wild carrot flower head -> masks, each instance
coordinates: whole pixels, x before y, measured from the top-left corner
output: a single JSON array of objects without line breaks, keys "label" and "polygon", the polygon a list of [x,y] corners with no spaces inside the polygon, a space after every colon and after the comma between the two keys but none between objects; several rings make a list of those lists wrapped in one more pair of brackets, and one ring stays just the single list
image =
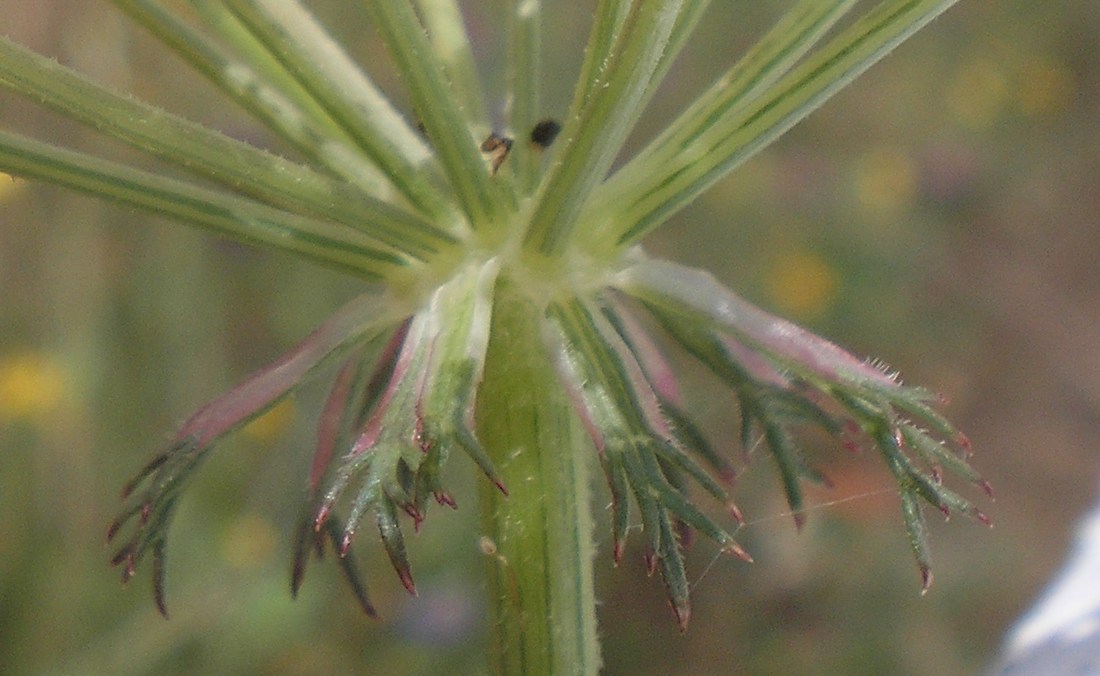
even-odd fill
[{"label": "wild carrot flower head", "polygon": [[773,455],[796,522],[802,523],[802,481],[821,479],[796,446],[791,427],[816,424],[850,445],[875,448],[898,482],[905,522],[925,586],[931,581],[922,503],[988,520],[941,481],[943,469],[989,489],[967,463],[969,443],[933,406],[936,398],[813,334],[754,307],[706,273],[646,255],[641,240],[949,5],[948,0],[884,0],[867,9],[853,0],[800,0],[704,93],[636,155],[619,158],[624,141],[709,5],[706,0],[600,0],[570,109],[545,111],[539,97],[539,0],[514,0],[499,26],[508,43],[509,92],[484,91],[456,0],[356,3],[368,14],[407,87],[411,108],[399,111],[298,0],[232,0],[192,3],[194,13],[172,11],[154,0],[113,0],[116,6],[146,27],[283,139],[302,161],[289,160],[110,91],[7,40],[0,41],[0,82],[208,180],[201,186],[0,132],[0,170],[56,182],[152,210],[233,238],[297,255],[362,278],[366,290],[274,363],[195,413],[125,489],[125,506],[109,530],[124,579],[151,558],[158,606],[164,611],[163,576],[167,530],[182,490],[217,442],[273,406],[312,374],[336,372],[317,425],[316,445],[297,534],[292,586],[296,592],[311,553],[334,547],[364,610],[374,612],[354,569],[351,544],[367,522],[375,528],[403,585],[415,589],[403,539],[409,525],[418,530],[434,504],[452,508],[457,504],[443,481],[443,467],[453,455],[472,460],[503,496],[510,490],[479,435],[485,413],[476,406],[492,343],[505,338],[494,318],[504,297],[528,310],[535,329],[520,337],[544,356],[557,380],[529,386],[559,388],[588,436],[610,488],[614,560],[624,556],[630,524],[640,521],[645,561],[660,573],[681,626],[690,615],[682,546],[689,532],[699,531],[731,555],[750,559],[726,528],[693,502],[693,485],[740,517],[728,494],[735,471],[732,454],[710,447],[689,417],[664,346],[677,346],[700,362],[737,395],[742,445],[760,438]]}]

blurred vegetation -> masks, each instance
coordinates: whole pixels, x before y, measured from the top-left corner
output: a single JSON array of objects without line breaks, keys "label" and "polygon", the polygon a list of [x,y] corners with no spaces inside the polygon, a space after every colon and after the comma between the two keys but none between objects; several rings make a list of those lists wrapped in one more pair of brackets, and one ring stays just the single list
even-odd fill
[{"label": "blurred vegetation", "polygon": [[[796,533],[773,473],[750,466],[734,493],[749,520],[738,536],[758,562],[749,568],[721,558],[703,541],[688,558],[695,585],[692,628],[679,636],[657,581],[646,580],[639,550],[613,571],[606,543],[597,570],[607,673],[953,674],[973,672],[989,662],[1003,632],[1057,565],[1076,516],[1095,495],[1100,414],[1100,229],[1096,229],[1100,87],[1100,6],[1090,1],[966,0],[650,239],[653,251],[708,268],[759,304],[806,324],[858,353],[880,356],[906,378],[944,393],[948,412],[974,441],[976,464],[997,488],[993,532],[963,521],[933,528],[936,584],[923,598],[888,478],[871,463],[809,436],[812,455],[836,486],[813,492],[817,508],[803,533]],[[411,545],[420,598],[407,598],[381,553],[363,537],[359,547],[381,623],[360,616],[331,563],[315,565],[297,602],[289,599],[289,532],[305,481],[320,387],[273,411],[215,454],[182,504],[168,548],[168,622],[156,617],[145,572],[120,589],[104,539],[122,485],[190,411],[288,347],[358,288],[335,273],[206,237],[140,213],[44,186],[3,179],[0,187],[0,673],[222,674],[477,673],[482,669],[481,574],[473,490],[458,494],[459,511],[436,510]],[[144,99],[263,145],[271,142],[259,128],[104,3],[81,0],[0,0],[5,34]],[[786,2],[718,2],[637,136],[664,123],[746,45]],[[547,115],[563,113],[588,26],[588,3],[547,3]],[[23,100],[0,94],[3,127],[121,158],[128,152]],[[386,56],[353,2],[313,2],[361,60],[383,64]],[[484,66],[499,76],[500,2],[464,2]],[[731,406],[701,373],[690,394],[718,444],[734,449]]]}]

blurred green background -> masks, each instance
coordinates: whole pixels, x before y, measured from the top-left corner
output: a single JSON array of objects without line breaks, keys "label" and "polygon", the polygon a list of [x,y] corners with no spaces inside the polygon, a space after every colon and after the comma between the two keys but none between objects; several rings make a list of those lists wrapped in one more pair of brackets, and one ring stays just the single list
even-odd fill
[{"label": "blurred green background", "polygon": [[[795,319],[860,354],[880,356],[911,383],[928,385],[949,399],[945,409],[974,442],[976,464],[998,491],[995,503],[964,487],[997,524],[992,531],[961,519],[932,527],[936,583],[922,598],[889,478],[873,456],[857,457],[809,434],[810,454],[836,486],[811,492],[816,508],[801,535],[785,512],[780,484],[766,456],[752,464],[734,493],[749,522],[737,535],[757,559],[752,567],[723,557],[703,541],[688,556],[695,612],[687,636],[678,635],[658,580],[646,580],[638,550],[613,570],[602,518],[597,580],[607,673],[961,674],[989,665],[1004,632],[1059,564],[1077,516],[1096,497],[1100,424],[1100,152],[1100,3],[965,0],[775,145],[725,180],[649,241],[654,252],[708,268],[763,307]],[[168,545],[168,622],[159,618],[151,600],[148,569],[120,588],[104,537],[122,486],[192,410],[289,347],[359,288],[352,279],[221,241],[131,210],[45,186],[1,179],[0,201],[0,674],[156,674],[480,673],[485,645],[472,471],[454,462],[459,511],[435,510],[411,545],[420,598],[406,596],[377,546],[364,536],[358,548],[382,622],[361,617],[333,562],[314,563],[298,601],[289,600],[289,532],[304,488],[322,382],[251,426],[212,457],[184,499]],[[0,31],[122,90],[261,145],[272,139],[104,2],[85,0],[0,0]],[[724,68],[789,3],[719,0],[631,143],[640,143]],[[563,115],[584,44],[592,2],[546,2],[546,114]],[[0,125],[58,143],[143,164],[149,161],[25,101],[0,92]],[[317,10],[400,103],[404,95],[387,74],[384,54],[355,1],[317,0]],[[503,1],[463,2],[489,82],[500,92]],[[716,442],[734,451],[732,403],[697,369],[688,393]]]}]

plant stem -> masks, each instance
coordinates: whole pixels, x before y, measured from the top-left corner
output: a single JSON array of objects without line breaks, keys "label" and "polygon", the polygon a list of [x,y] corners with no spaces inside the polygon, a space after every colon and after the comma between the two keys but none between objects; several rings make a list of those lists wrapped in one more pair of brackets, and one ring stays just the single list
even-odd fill
[{"label": "plant stem", "polygon": [[0,170],[15,176],[39,179],[153,211],[246,243],[289,252],[306,259],[368,279],[381,280],[407,267],[407,261],[389,250],[378,248],[373,240],[351,229],[336,227],[332,223],[290,213],[243,196],[220,192],[16,135],[0,131]]},{"label": "plant stem", "polygon": [[225,5],[269,52],[277,58],[286,74],[293,78],[389,177],[402,194],[425,215],[438,224],[451,222],[450,200],[444,189],[429,177],[438,168],[430,149],[368,76],[354,62],[305,7],[293,0],[229,0]]},{"label": "plant stem", "polygon": [[411,102],[473,228],[478,229],[494,219],[502,202],[475,140],[471,135],[468,114],[472,111],[462,111],[452,91],[452,86],[438,53],[434,51],[414,8],[406,2],[366,2],[365,6],[409,91]]},{"label": "plant stem", "polygon": [[537,196],[524,242],[524,249],[549,257],[560,256],[569,246],[581,212],[589,196],[602,182],[647,101],[646,90],[659,84],[652,77],[658,72],[668,39],[675,26],[681,4],[678,0],[661,0],[630,5],[608,54],[608,63],[599,69],[587,92],[579,89],[562,133],[563,143],[557,147],[546,176]]},{"label": "plant stem", "polygon": [[600,665],[593,580],[593,545],[589,466],[591,450],[540,340],[542,307],[527,299],[505,279],[498,285],[484,380],[478,400],[478,434],[510,493],[504,497],[490,482],[482,482],[481,503],[485,551],[490,555],[488,581],[491,609],[490,670],[500,674],[596,674]]}]

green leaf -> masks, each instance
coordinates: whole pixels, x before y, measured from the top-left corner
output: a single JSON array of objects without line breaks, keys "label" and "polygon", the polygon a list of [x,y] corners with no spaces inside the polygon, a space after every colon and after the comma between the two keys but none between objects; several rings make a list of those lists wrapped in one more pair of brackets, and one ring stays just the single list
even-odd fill
[{"label": "green leaf", "polygon": [[678,448],[660,412],[657,400],[633,354],[606,316],[581,299],[551,304],[547,312],[556,340],[555,344],[564,377],[574,391],[575,404],[587,421],[601,455],[613,498],[613,532],[616,542],[616,556],[620,555],[625,533],[623,525],[627,508],[624,499],[625,486],[629,486],[639,507],[652,556],[668,550],[661,541],[661,523],[670,513],[726,548],[739,550],[730,535],[706,516],[671,484],[661,469],[662,460],[688,473],[719,499],[725,501],[725,491]]},{"label": "green leaf", "polygon": [[912,448],[928,463],[934,467],[942,465],[953,473],[963,477],[982,488],[987,494],[992,493],[988,483],[961,457],[947,448],[943,442],[933,438],[912,424],[902,424],[901,429],[905,442]]},{"label": "green leaf", "polygon": [[[156,456],[128,483],[123,492],[126,501],[121,512],[108,529],[108,541],[113,540],[127,523],[137,517],[132,533],[113,558],[112,564],[123,566],[123,579],[127,581],[150,548],[154,556],[154,587],[158,608],[166,614],[163,590],[163,550],[167,533],[181,490],[207,455],[221,439],[258,417],[288,395],[322,364],[357,345],[369,342],[391,321],[390,312],[379,299],[367,296],[352,301],[272,365],[256,373],[232,390],[200,409],[183,425],[167,448]],[[299,546],[305,546],[300,537]]]},{"label": "green leaf", "polygon": [[295,542],[294,559],[294,566],[292,574],[292,597],[296,597],[304,575],[306,564],[311,553],[316,553],[317,558],[322,558],[326,540],[330,542],[333,550],[338,553],[337,558],[342,571],[360,607],[367,616],[374,618],[379,617],[368,596],[365,585],[362,580],[354,552],[348,551],[340,554],[341,544],[341,533],[332,521],[322,524],[320,531],[316,531],[311,513],[299,521]]},{"label": "green leaf", "polygon": [[392,564],[407,591],[415,596],[416,590],[411,571],[403,536],[397,518],[395,507],[393,501],[389,499],[384,499],[376,511],[376,517],[383,545]]},{"label": "green leaf", "polygon": [[836,384],[882,396],[892,396],[909,401],[924,396],[921,391],[901,388],[893,377],[872,364],[857,358],[831,342],[791,322],[759,309],[721,284],[710,273],[662,260],[636,260],[619,272],[611,284],[647,305],[670,330],[695,331],[727,344],[715,348],[721,353],[737,348],[741,354],[738,360],[758,379],[784,384],[795,378],[803,379],[823,391]]},{"label": "green leaf", "polygon": [[679,408],[666,402],[662,402],[662,408],[678,441],[704,459],[719,476],[726,482],[732,482],[735,475],[735,471],[726,458],[722,457],[714,447],[707,440],[686,412]]},{"label": "green leaf", "polygon": [[680,544],[668,519],[664,518],[659,524],[661,534],[662,548],[659,554],[658,566],[669,597],[670,604],[676,617],[678,626],[681,632],[686,632],[690,618],[690,587],[687,580]]},{"label": "green leaf", "polygon": [[910,545],[918,564],[922,581],[922,592],[926,592],[932,584],[931,555],[929,550],[927,524],[919,500],[909,492],[902,491],[900,495],[902,508],[902,513]]},{"label": "green leaf", "polygon": [[495,287],[499,270],[497,261],[472,264],[455,272],[452,278],[433,293],[425,311],[435,331],[419,409],[423,421],[422,442],[431,448],[439,462],[443,462],[452,448],[457,447],[470,456],[494,484],[506,493],[502,480],[473,432],[477,388],[482,379],[488,345]]},{"label": "green leaf", "polygon": [[621,560],[626,547],[629,525],[630,514],[629,483],[625,468],[621,462],[614,461],[605,453],[601,451],[600,456],[601,465],[607,479],[611,496],[613,553],[613,559],[617,563]]}]

